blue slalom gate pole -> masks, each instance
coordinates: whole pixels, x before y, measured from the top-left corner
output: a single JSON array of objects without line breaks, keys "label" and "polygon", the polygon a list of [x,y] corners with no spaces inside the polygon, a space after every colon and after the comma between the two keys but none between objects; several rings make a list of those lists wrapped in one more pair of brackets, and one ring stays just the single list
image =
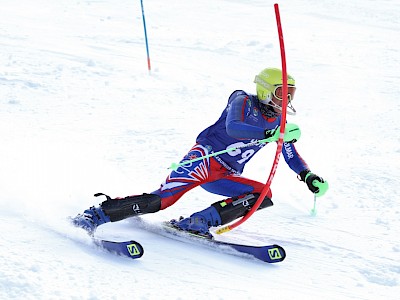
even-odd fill
[{"label": "blue slalom gate pole", "polygon": [[148,69],[150,72],[151,68],[149,52],[149,49],[147,35],[146,25],[144,12],[143,1],[144,0],[141,0],[142,17],[143,21],[144,31],[146,47],[147,55],[147,59]]}]

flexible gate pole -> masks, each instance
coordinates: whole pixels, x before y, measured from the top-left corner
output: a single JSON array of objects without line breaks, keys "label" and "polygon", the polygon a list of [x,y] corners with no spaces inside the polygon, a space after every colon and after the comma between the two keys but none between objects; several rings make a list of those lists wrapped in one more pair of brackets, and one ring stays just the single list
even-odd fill
[{"label": "flexible gate pole", "polygon": [[243,223],[250,218],[253,213],[258,209],[270,189],[270,187],[278,166],[279,160],[283,145],[286,121],[286,117],[288,100],[288,95],[286,63],[284,44],[278,4],[274,4],[279,39],[281,55],[282,65],[282,85],[283,91],[282,112],[280,126],[280,136],[279,136],[277,148],[273,164],[267,181],[258,199],[251,209],[247,213],[247,214],[233,224],[222,227],[216,231],[217,234],[221,234],[229,231],[235,228]]},{"label": "flexible gate pole", "polygon": [[143,3],[143,0],[141,0],[142,17],[143,21],[144,31],[145,40],[147,56],[147,61],[149,73],[151,70],[150,57],[149,52],[149,48],[147,34],[146,24],[145,19]]}]

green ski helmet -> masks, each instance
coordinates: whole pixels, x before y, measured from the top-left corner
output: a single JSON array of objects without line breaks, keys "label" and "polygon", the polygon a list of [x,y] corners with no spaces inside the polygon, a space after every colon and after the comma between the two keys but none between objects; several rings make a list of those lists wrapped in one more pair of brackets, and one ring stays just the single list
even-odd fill
[{"label": "green ski helmet", "polygon": [[[256,85],[257,96],[260,102],[265,105],[274,107],[281,111],[282,107],[276,104],[272,101],[273,96],[279,100],[282,100],[282,70],[275,68],[267,68],[262,70],[259,74],[255,76],[254,82]],[[286,112],[291,115],[295,115],[296,111],[291,103],[296,89],[295,85],[295,81],[293,77],[288,74],[287,73],[288,94],[288,108],[291,109]]]}]

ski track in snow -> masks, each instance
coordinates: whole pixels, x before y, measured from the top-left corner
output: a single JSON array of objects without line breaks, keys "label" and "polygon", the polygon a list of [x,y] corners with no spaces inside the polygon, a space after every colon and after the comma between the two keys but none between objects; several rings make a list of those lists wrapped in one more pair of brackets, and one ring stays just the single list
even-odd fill
[{"label": "ski track in snow", "polygon": [[[280,53],[272,2],[258,0],[144,1],[149,40],[152,71],[147,70],[140,1],[26,1],[4,0],[0,12],[0,177],[2,196],[0,204],[0,299],[262,299],[398,299],[400,294],[400,210],[398,206],[400,181],[399,112],[400,26],[400,8],[397,1],[343,1],[291,0],[279,2],[289,71],[296,79],[297,89],[294,103],[299,115],[287,118],[301,127],[303,134],[296,147],[313,171],[329,181],[330,189],[324,197],[317,199],[317,217],[310,217],[313,198],[307,189],[286,166],[282,158],[272,186],[274,206],[258,213],[237,229],[217,237],[226,240],[262,244],[277,243],[285,248],[288,256],[284,262],[273,265],[170,239],[136,227],[131,220],[100,226],[96,235],[112,240],[137,240],[145,247],[145,255],[138,261],[116,256],[96,248],[82,230],[70,226],[66,219],[101,201],[91,195],[101,191],[115,197],[154,191],[164,179],[172,162],[178,162],[193,144],[198,133],[218,118],[231,92],[238,88],[254,92],[253,76],[266,66],[280,67]],[[192,214],[221,198],[197,188],[184,196],[176,205],[156,214],[142,217],[151,223]],[[270,145],[249,163],[243,175],[266,182],[275,150]]]}]

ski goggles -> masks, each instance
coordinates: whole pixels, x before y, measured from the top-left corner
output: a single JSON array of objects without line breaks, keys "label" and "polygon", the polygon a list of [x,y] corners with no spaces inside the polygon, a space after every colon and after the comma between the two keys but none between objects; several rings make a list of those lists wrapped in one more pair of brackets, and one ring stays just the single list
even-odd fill
[{"label": "ski goggles", "polygon": [[[283,88],[282,84],[273,85],[263,80],[260,76],[256,75],[254,81],[255,83],[259,84],[269,91],[274,95],[274,97],[281,101],[283,100],[282,93],[283,95]],[[294,85],[288,85],[288,100],[290,101],[293,99],[296,88]]]},{"label": "ski goggles", "polygon": [[[283,100],[283,86],[281,85],[277,85],[273,86],[275,87],[273,91],[272,92],[275,98],[276,98],[281,101]],[[293,99],[295,91],[296,91],[296,87],[294,86],[288,85],[288,98],[290,102]]]}]

